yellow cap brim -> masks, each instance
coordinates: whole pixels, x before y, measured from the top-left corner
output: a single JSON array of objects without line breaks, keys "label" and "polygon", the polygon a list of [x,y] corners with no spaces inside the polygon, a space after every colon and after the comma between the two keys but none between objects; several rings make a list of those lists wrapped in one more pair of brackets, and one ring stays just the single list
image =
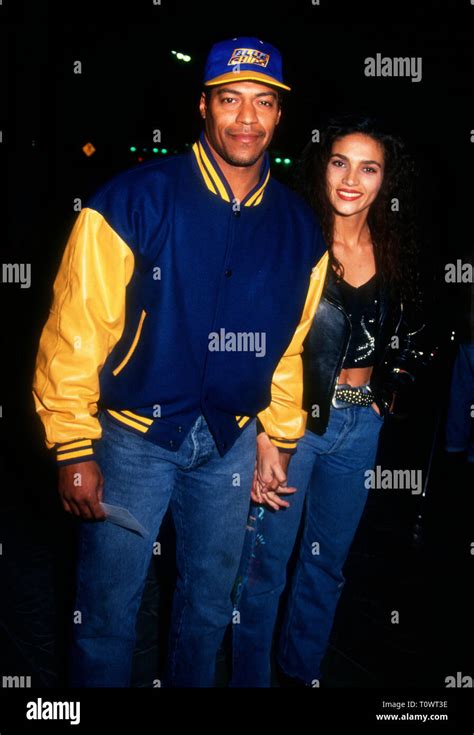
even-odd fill
[{"label": "yellow cap brim", "polygon": [[204,86],[214,86],[228,82],[235,81],[254,81],[263,83],[290,91],[292,91],[290,87],[267,75],[257,72],[247,72],[244,71],[240,72],[230,72],[214,78],[204,83]]}]

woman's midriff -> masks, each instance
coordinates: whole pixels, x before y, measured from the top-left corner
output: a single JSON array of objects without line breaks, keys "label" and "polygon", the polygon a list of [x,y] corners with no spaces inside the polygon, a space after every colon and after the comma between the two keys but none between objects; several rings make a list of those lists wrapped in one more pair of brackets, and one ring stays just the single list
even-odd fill
[{"label": "woman's midriff", "polygon": [[[350,368],[342,369],[339,375],[337,383],[341,384],[347,384],[356,387],[369,383],[373,368],[374,367],[363,367],[361,368]],[[377,413],[380,413],[378,406],[374,402],[372,406]]]},{"label": "woman's midriff", "polygon": [[373,368],[374,367],[363,367],[359,368],[350,368],[342,369],[337,382],[340,384],[347,384],[356,387],[369,383]]}]

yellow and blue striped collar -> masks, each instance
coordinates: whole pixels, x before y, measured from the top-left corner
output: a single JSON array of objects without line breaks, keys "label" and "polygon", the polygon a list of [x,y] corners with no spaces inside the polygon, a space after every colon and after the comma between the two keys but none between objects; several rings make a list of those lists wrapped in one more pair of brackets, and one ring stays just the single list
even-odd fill
[{"label": "yellow and blue striped collar", "polygon": [[[198,165],[204,181],[209,190],[223,199],[228,202],[233,202],[235,198],[229,185],[212,152],[203,131],[198,140],[194,144],[192,148]],[[260,171],[259,181],[240,203],[243,206],[256,206],[261,203],[265,189],[270,177],[270,170],[269,157],[267,152],[265,152],[263,158]]]}]

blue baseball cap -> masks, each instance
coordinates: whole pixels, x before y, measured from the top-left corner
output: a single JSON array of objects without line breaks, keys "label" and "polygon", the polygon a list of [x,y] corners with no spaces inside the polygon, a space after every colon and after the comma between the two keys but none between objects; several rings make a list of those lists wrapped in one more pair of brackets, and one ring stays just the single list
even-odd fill
[{"label": "blue baseball cap", "polygon": [[232,39],[216,43],[212,46],[206,62],[203,82],[204,86],[213,86],[236,80],[245,81],[254,81],[281,88],[290,91],[290,87],[283,83],[282,72],[282,61],[280,52],[270,44],[253,37],[237,37]]}]

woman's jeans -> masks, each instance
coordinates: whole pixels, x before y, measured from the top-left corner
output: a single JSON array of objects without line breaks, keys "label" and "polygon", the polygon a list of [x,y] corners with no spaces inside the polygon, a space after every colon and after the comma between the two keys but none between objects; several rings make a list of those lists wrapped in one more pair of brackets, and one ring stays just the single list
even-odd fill
[{"label": "woman's jeans", "polygon": [[290,508],[277,511],[252,504],[240,570],[235,607],[239,613],[233,626],[233,675],[231,687],[270,687],[270,656],[280,597],[286,585],[286,568],[294,546],[304,508],[305,514],[298,559],[292,579],[277,648],[277,661],[283,672],[310,685],[319,682],[321,661],[327,648],[336,608],[345,580],[342,570],[362,514],[369,492],[365,485],[365,471],[373,469],[383,419],[370,407],[361,407],[339,402],[340,409],[332,406],[327,430],[321,437],[307,430],[289,464],[288,485],[297,487],[297,493],[287,496]]},{"label": "woman's jeans", "polygon": [[174,452],[161,448],[114,423],[105,414],[101,414],[102,437],[95,445],[96,458],[105,480],[103,501],[129,510],[149,533],[147,538],[109,522],[79,521],[77,581],[71,662],[71,686],[76,687],[130,687],[132,656],[136,637],[135,624],[155,541],[165,512],[170,504],[176,530],[178,579],[174,596],[167,671],[164,684],[179,687],[214,687],[215,659],[225,631],[232,618],[232,594],[243,546],[255,460],[255,421],[250,422],[233,446],[224,457],[220,457],[203,415],[198,418],[179,450]]}]

